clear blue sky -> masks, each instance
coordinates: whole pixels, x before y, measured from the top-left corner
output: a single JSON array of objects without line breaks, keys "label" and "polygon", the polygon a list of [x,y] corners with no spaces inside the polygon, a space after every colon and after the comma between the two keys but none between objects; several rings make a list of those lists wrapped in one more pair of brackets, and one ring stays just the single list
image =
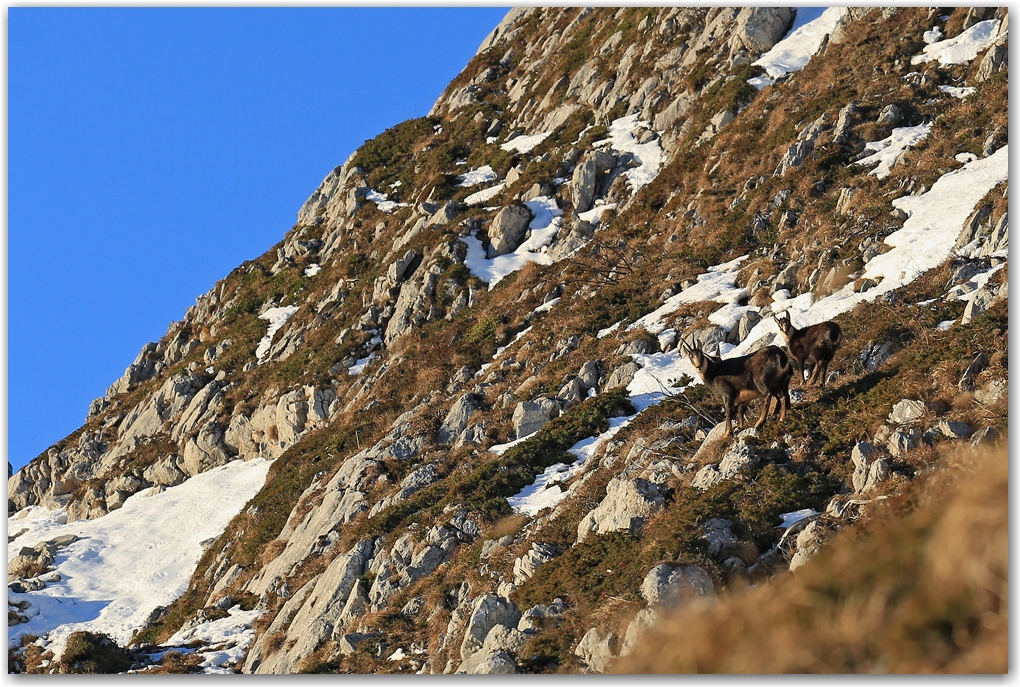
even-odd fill
[{"label": "clear blue sky", "polygon": [[462,69],[507,7],[254,9],[225,8],[8,8],[8,456],[16,469],[83,424],[89,404],[123,373],[146,342],[158,340],[195,300],[240,263],[264,253],[294,225],[298,208],[326,175],[365,140],[405,119],[425,115],[448,82]]}]

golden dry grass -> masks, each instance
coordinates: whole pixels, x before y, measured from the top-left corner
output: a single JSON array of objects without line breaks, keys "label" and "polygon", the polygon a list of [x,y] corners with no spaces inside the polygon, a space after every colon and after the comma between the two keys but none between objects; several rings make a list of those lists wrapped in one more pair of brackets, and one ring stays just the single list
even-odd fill
[{"label": "golden dry grass", "polygon": [[758,588],[731,593],[710,611],[678,613],[649,634],[632,655],[620,660],[614,670],[623,673],[1000,673],[1008,671],[1008,455],[1005,447],[977,452],[962,449],[946,459],[946,467],[916,487],[910,496],[918,508],[903,518],[894,516],[891,509],[879,509],[866,532],[845,531],[833,544],[797,572]]}]

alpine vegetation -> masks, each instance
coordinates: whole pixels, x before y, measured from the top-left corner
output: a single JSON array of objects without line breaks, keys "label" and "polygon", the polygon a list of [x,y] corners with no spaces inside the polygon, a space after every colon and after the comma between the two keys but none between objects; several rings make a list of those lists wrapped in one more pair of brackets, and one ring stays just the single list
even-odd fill
[{"label": "alpine vegetation", "polygon": [[[525,8],[511,9],[426,115],[384,130],[326,175],[277,245],[216,282],[89,407],[83,426],[10,477],[8,485],[9,663],[12,672],[265,673],[581,673],[619,670],[1001,672],[1006,670],[1007,559],[979,541],[1004,542],[1003,454],[1008,428],[1008,14],[1007,8]],[[827,626],[812,611],[860,617],[861,633]],[[733,654],[749,646],[775,646],[786,638],[804,642],[802,651]],[[951,522],[926,509],[932,493],[954,504]],[[745,613],[759,602],[774,624]],[[832,602],[845,589],[857,605]]]}]

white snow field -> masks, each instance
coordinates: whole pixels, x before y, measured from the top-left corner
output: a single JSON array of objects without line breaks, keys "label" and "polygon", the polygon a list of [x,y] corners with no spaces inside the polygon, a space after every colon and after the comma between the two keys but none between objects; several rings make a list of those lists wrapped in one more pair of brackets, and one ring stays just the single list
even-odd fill
[{"label": "white snow field", "polygon": [[467,236],[463,238],[467,246],[467,256],[464,263],[472,273],[489,284],[489,291],[504,277],[523,268],[527,263],[532,262],[547,265],[553,262],[545,250],[555,238],[562,226],[562,214],[553,198],[541,196],[525,203],[534,215],[529,227],[531,234],[514,252],[487,259],[481,242],[476,236]]},{"label": "white snow field", "polygon": [[206,546],[219,537],[229,522],[264,485],[271,462],[261,458],[248,461],[235,461],[197,475],[179,485],[151,495],[152,489],[130,496],[121,508],[97,519],[66,523],[66,510],[50,511],[34,505],[8,518],[8,533],[17,535],[8,545],[8,560],[26,547],[69,533],[79,538],[56,554],[55,570],[59,578],[40,590],[20,594],[9,591],[9,602],[27,601],[29,622],[8,627],[8,647],[19,646],[24,635],[38,635],[38,643],[59,657],[71,632],[83,630],[107,634],[122,645],[129,641],[157,606],[167,606],[183,593]]}]

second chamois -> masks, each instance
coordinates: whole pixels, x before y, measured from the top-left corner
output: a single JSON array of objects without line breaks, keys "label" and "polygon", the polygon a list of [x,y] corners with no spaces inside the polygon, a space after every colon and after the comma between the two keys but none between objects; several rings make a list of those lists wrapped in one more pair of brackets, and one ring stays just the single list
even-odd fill
[{"label": "second chamois", "polygon": [[828,366],[842,343],[842,332],[839,325],[831,321],[826,321],[802,329],[794,328],[789,312],[779,314],[775,319],[780,331],[785,339],[792,356],[797,363],[802,379],[809,365],[811,371],[806,383],[810,385],[820,381],[821,389],[825,387]]},{"label": "second chamois", "polygon": [[788,390],[793,371],[789,356],[780,347],[768,346],[749,355],[726,359],[710,356],[698,348],[693,348],[683,344],[682,351],[686,354],[706,385],[723,401],[727,436],[732,436],[731,421],[736,413],[739,421],[742,417],[742,407],[759,398],[765,398],[762,414],[754,426],[760,428],[771,411],[773,399],[780,414],[780,421],[784,420],[790,401]]}]

